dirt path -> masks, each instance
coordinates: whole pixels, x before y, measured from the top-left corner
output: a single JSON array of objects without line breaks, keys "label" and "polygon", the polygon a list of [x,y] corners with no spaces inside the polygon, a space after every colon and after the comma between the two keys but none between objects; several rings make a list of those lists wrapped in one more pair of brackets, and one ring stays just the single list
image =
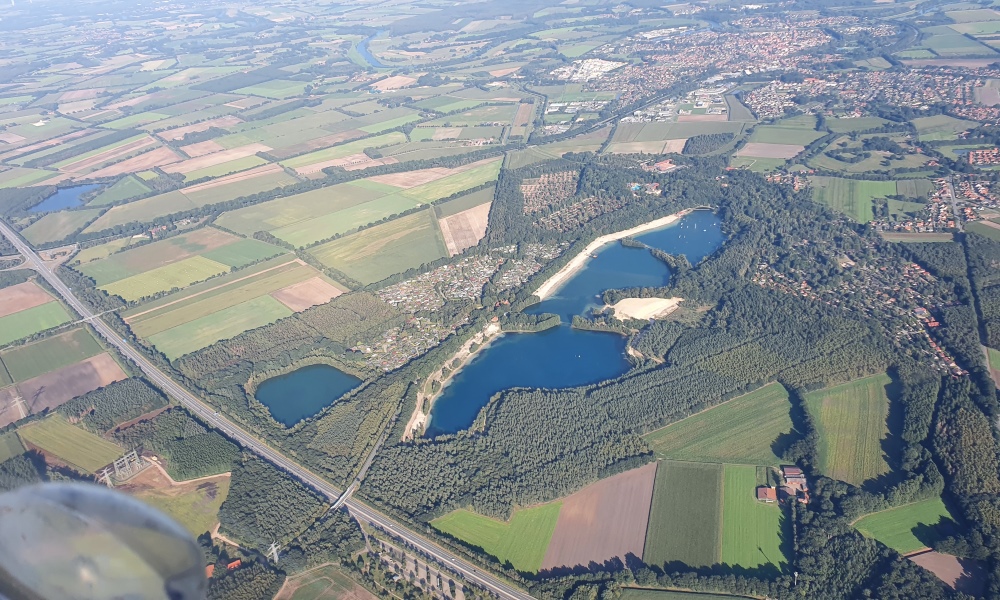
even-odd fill
[{"label": "dirt path", "polygon": [[552,294],[584,265],[594,252],[607,243],[625,238],[647,231],[663,227],[677,221],[689,213],[692,209],[686,209],[677,213],[628,229],[599,237],[590,243],[574,257],[561,269],[546,281],[536,290],[535,294],[542,301]]},{"label": "dirt path", "polygon": [[219,533],[219,530],[221,526],[221,523],[217,523],[214,528],[210,533],[213,540],[218,540],[223,542],[229,545],[239,548],[240,546],[238,543],[229,538],[224,535]]},{"label": "dirt path", "polygon": [[[460,347],[458,351],[439,368],[426,379],[424,384],[418,392],[415,409],[408,422],[402,440],[407,441],[412,440],[414,436],[414,430],[418,428],[422,431],[426,428],[434,401],[439,397],[446,386],[450,381],[468,362],[476,354],[487,346],[489,342],[501,332],[500,326],[495,323],[490,323],[480,332],[475,335]],[[441,386],[437,392],[431,392],[431,385],[434,380],[440,381]],[[422,409],[424,400],[429,401],[426,414]],[[444,376],[443,370],[446,367],[452,370],[448,376]],[[479,344],[479,348],[474,353],[470,347],[474,344]],[[457,358],[461,363],[456,367],[450,367]]]},{"label": "dirt path", "polygon": [[175,481],[157,461],[150,461],[154,468],[156,468],[172,487],[183,486],[202,481],[231,477],[231,472],[229,472],[180,481]]}]

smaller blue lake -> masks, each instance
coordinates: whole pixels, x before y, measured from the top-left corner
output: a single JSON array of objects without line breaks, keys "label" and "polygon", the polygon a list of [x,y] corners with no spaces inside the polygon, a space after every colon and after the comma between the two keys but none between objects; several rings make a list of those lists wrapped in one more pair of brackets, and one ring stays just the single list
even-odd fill
[{"label": "smaller blue lake", "polygon": [[[562,325],[542,332],[503,335],[473,358],[450,382],[435,401],[426,433],[428,437],[457,432],[469,427],[480,411],[496,393],[515,387],[554,389],[581,386],[617,377],[630,368],[625,352],[627,339],[617,334],[573,329],[570,324],[574,315],[586,316],[593,308],[603,306],[600,296],[605,290],[649,286],[662,286],[669,281],[669,268],[644,248],[630,248],[615,242],[602,247],[593,258],[552,296],[524,311],[532,314],[553,313],[560,315]],[[672,254],[684,254],[694,265],[716,250],[724,240],[720,219],[710,211],[694,211],[672,226],[638,235],[636,239],[650,246]]]},{"label": "smaller blue lake", "polygon": [[275,420],[287,426],[291,426],[303,419],[313,416],[357,386],[361,380],[329,365],[318,364],[302,367],[290,373],[266,380],[257,387],[255,397],[266,406]]},{"label": "smaller blue lake", "polygon": [[86,194],[101,187],[101,184],[89,184],[57,189],[57,192],[40,203],[30,208],[28,211],[33,213],[54,211],[81,206],[83,202],[80,197]]}]

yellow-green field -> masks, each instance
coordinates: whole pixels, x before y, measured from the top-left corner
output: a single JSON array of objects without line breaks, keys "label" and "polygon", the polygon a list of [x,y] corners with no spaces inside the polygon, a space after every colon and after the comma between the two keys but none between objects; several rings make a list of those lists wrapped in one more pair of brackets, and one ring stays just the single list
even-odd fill
[{"label": "yellow-green field", "polygon": [[32,422],[18,429],[18,434],[23,441],[48,453],[86,473],[93,473],[112,462],[123,454],[123,450],[115,444],[72,425],[60,416],[54,415],[43,420]]},{"label": "yellow-green field", "polygon": [[902,554],[913,552],[928,547],[941,536],[933,529],[935,525],[953,518],[940,498],[929,499],[868,515],[857,521],[854,525],[862,534],[875,539]]},{"label": "yellow-green field", "polygon": [[881,442],[889,432],[886,422],[889,407],[889,401],[885,389],[890,382],[888,375],[880,374],[834,387],[805,394],[805,403],[819,433],[818,456],[818,468],[827,476],[859,486],[866,481],[889,472]]},{"label": "yellow-green field", "polygon": [[109,284],[99,287],[110,294],[117,295],[128,301],[132,301],[177,288],[183,288],[193,283],[227,272],[231,270],[229,266],[198,256],[190,258]]},{"label": "yellow-green field", "polygon": [[555,502],[528,509],[516,510],[508,523],[494,520],[463,509],[453,511],[432,521],[431,525],[436,529],[450,535],[499,559],[501,563],[509,561],[517,571],[535,573],[540,568],[556,525],[562,502]]},{"label": "yellow-green field", "polygon": [[322,263],[338,270],[365,285],[379,281],[393,274],[399,273],[446,256],[447,250],[432,211],[429,209],[376,226],[313,248],[310,253]]},{"label": "yellow-green field", "polygon": [[289,159],[281,161],[282,165],[293,169],[327,161],[343,158],[351,155],[360,153],[366,148],[376,148],[403,143],[407,141],[406,135],[401,132],[392,132],[387,134],[366,138],[305,154]]},{"label": "yellow-green field", "polygon": [[678,460],[759,465],[779,465],[781,461],[772,449],[772,445],[778,438],[791,432],[793,426],[790,415],[791,406],[787,392],[780,384],[774,383],[645,435],[644,438],[658,457]]}]

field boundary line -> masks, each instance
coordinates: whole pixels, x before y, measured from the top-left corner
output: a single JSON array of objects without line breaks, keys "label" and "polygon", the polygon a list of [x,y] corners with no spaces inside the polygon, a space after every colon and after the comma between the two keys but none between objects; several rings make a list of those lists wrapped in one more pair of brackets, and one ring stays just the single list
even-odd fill
[{"label": "field boundary line", "polygon": [[295,258],[284,263],[269,268],[208,289],[176,300],[132,315],[124,319],[127,324],[131,324],[132,321],[141,316],[173,305],[214,291],[232,284],[240,282],[288,265],[294,262],[298,262],[301,266],[309,266],[299,258]]}]

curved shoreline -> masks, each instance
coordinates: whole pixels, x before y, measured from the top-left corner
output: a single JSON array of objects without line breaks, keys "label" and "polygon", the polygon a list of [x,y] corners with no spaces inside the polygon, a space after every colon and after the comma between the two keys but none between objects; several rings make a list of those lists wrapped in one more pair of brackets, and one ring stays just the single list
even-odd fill
[{"label": "curved shoreline", "polygon": [[542,284],[536,291],[534,295],[543,300],[555,293],[560,287],[585,265],[587,259],[598,249],[608,243],[648,231],[657,229],[672,224],[695,209],[685,209],[674,214],[651,221],[647,223],[617,232],[600,236],[590,243],[556,273]]}]

